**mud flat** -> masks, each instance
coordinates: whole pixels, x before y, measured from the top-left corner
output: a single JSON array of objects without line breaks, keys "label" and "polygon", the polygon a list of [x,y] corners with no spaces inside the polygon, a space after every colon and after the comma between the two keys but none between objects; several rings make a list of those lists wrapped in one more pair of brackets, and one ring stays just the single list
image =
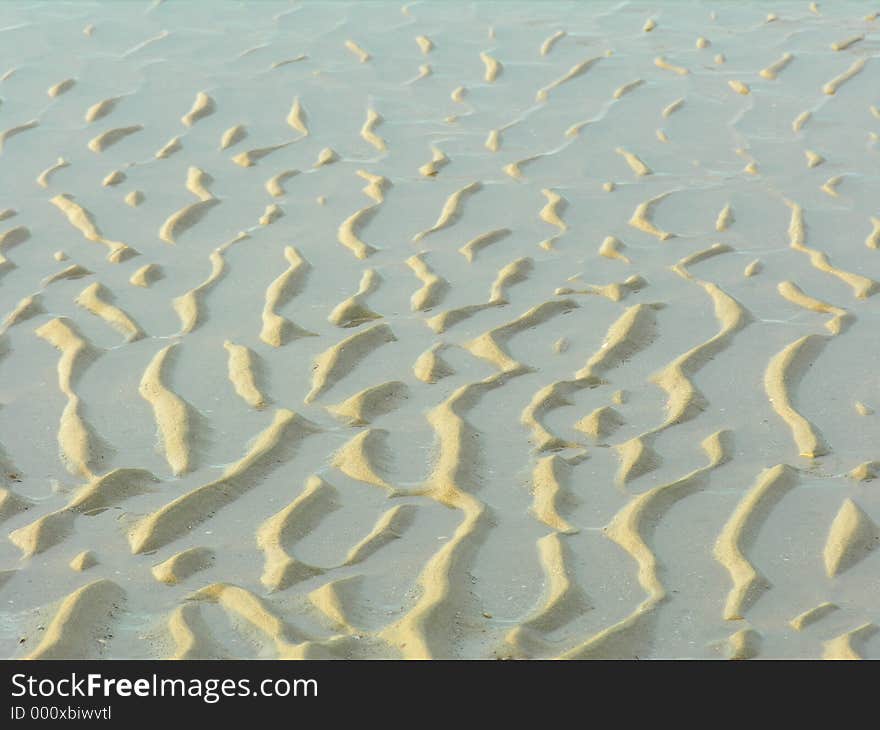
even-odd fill
[{"label": "mud flat", "polygon": [[0,9],[4,64],[0,71],[0,266],[0,548],[0,656],[20,658],[828,658],[880,658],[880,490],[880,309],[880,96],[877,85],[880,20],[860,3],[497,3],[447,4],[219,2],[207,16],[198,3],[4,3]]}]

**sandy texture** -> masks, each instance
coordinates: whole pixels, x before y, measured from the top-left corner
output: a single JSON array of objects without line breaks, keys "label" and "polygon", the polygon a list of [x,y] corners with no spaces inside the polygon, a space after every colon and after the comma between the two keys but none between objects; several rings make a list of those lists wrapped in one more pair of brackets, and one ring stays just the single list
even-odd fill
[{"label": "sandy texture", "polygon": [[442,3],[141,3],[13,3],[0,6],[0,527],[0,650],[5,657],[650,658],[879,658],[880,375],[879,20],[856,3]]}]

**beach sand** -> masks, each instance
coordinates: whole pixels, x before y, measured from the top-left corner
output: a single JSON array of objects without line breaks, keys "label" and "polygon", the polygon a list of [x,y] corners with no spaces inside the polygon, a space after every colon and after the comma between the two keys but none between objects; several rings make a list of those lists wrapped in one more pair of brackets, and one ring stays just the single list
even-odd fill
[{"label": "beach sand", "polygon": [[0,656],[19,658],[879,658],[880,416],[880,205],[880,21],[865,3],[158,3],[7,3],[0,15],[0,530]]}]

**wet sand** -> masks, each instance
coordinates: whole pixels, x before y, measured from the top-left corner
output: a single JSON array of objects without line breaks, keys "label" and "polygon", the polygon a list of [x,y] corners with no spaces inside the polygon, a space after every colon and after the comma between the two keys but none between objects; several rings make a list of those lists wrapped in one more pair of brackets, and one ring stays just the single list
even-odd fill
[{"label": "wet sand", "polygon": [[880,505],[876,477],[880,469],[880,309],[880,96],[876,87],[880,18],[861,3],[362,3],[8,3],[0,8],[0,528],[0,656],[20,658],[879,658]]}]

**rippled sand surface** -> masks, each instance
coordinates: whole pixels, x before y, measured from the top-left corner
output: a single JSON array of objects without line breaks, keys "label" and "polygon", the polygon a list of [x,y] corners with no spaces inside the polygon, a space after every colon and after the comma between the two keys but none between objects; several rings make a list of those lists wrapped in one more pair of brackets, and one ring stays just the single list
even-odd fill
[{"label": "rippled sand surface", "polygon": [[880,176],[880,19],[857,3],[308,3],[8,3],[0,7],[0,378],[0,650],[3,657],[352,658],[837,658],[878,657],[880,406]]}]

